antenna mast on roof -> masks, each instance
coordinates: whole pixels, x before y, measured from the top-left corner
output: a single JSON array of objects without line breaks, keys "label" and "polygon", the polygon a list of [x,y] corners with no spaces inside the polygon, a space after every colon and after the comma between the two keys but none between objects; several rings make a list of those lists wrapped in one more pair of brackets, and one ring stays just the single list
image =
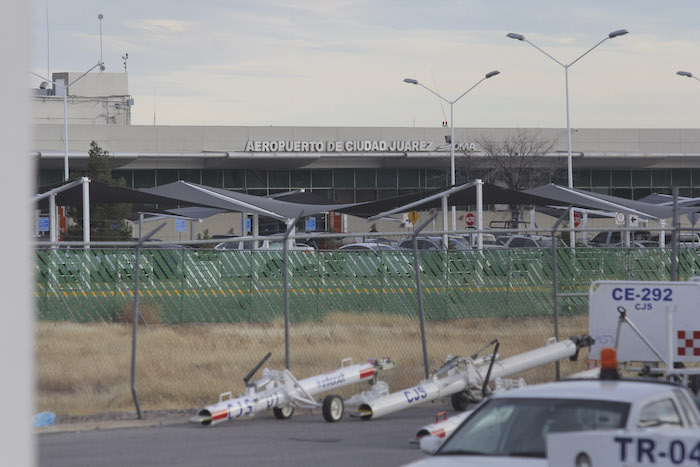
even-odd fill
[{"label": "antenna mast on roof", "polygon": [[47,78],[51,78],[50,71],[50,51],[49,28],[49,23],[48,4],[48,0],[46,0],[45,6],[46,18],[47,41]]},{"label": "antenna mast on roof", "polygon": [[103,59],[102,40],[102,22],[103,16],[100,12],[100,14],[98,14],[99,25],[100,41],[100,62],[104,64]]}]

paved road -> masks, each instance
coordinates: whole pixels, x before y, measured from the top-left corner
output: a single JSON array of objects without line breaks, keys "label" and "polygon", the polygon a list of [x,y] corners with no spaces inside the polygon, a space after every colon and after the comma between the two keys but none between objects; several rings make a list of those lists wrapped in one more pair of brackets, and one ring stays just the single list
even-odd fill
[{"label": "paved road", "polygon": [[443,403],[435,403],[401,412],[376,420],[366,421],[346,416],[339,423],[331,424],[324,421],[319,413],[297,415],[286,421],[277,420],[269,413],[247,420],[230,422],[211,427],[190,424],[183,420],[161,426],[62,432],[41,434],[37,437],[39,466],[63,467],[100,466],[110,467],[137,466],[280,466],[396,466],[424,457],[417,447],[408,443],[419,427],[433,421],[436,413],[447,408]]}]

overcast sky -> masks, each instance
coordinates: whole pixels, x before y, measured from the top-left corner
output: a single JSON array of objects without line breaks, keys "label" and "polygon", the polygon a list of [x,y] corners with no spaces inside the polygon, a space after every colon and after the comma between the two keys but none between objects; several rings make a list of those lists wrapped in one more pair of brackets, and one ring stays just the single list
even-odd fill
[{"label": "overcast sky", "polygon": [[[131,123],[153,125],[154,113],[158,125],[389,126],[436,127],[450,117],[450,106],[419,86],[402,83],[406,76],[417,80],[452,101],[494,69],[502,73],[482,83],[453,105],[455,127],[566,127],[564,68],[529,44],[505,37],[508,32],[519,33],[565,65],[572,62],[614,30],[627,29],[630,34],[606,41],[568,69],[572,128],[697,128],[700,123],[700,81],[675,75],[679,69],[700,75],[700,42],[698,38],[699,0],[590,0],[584,1],[552,0],[458,0],[433,2],[413,0],[69,0],[33,0],[31,70],[44,75],[49,71],[86,71],[101,57],[98,13],[102,15],[102,51],[108,72],[125,72],[121,57],[128,52],[129,92],[135,99]],[[47,55],[47,11],[49,44]]]}]

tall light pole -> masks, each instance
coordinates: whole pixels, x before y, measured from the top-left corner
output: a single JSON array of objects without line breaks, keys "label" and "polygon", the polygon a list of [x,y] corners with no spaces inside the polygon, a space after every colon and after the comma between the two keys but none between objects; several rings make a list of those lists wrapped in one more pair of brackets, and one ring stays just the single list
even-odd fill
[{"label": "tall light pole", "polygon": [[[406,78],[403,81],[410,84],[419,85],[449,104],[450,106],[450,125],[451,129],[450,144],[451,181],[451,185],[454,187],[456,183],[455,166],[455,157],[454,153],[455,145],[454,130],[453,107],[455,103],[477,86],[483,81],[501,73],[495,70],[488,73],[480,80],[470,88],[455,99],[451,101],[414,79]],[[452,209],[452,230],[456,232],[456,208],[453,204]]]},{"label": "tall light pole", "polygon": [[41,76],[36,73],[30,72],[41,79],[51,83],[55,86],[61,87],[64,91],[63,99],[64,105],[64,181],[69,180],[68,146],[68,136],[67,113],[67,97],[70,86],[85,76],[91,71],[99,66],[100,71],[104,71],[105,67],[103,61],[98,61],[97,63],[84,73],[68,84],[60,84],[46,77]]},{"label": "tall light pole", "polygon": [[[573,189],[572,153],[570,118],[569,105],[568,69],[582,58],[607,40],[629,33],[626,29],[621,29],[609,33],[608,35],[599,42],[569,64],[562,63],[540,48],[525,38],[524,34],[508,33],[506,37],[528,43],[558,64],[564,68],[565,72],[566,111],[567,131],[568,148],[567,153],[568,175],[568,187]],[[569,225],[571,229],[574,227],[574,213],[571,208],[569,211]],[[570,232],[570,247],[575,247],[575,233],[572,229]]]},{"label": "tall light pole", "polygon": [[700,78],[699,78],[695,76],[691,73],[686,71],[678,71],[676,74],[680,76],[684,76],[689,78],[693,78],[699,81],[700,81]]}]

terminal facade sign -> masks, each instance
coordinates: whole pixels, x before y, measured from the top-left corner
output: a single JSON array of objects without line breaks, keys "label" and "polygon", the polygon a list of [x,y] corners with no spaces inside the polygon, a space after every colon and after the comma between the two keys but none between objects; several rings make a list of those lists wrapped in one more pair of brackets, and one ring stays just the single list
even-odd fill
[{"label": "terminal facade sign", "polygon": [[[340,141],[303,141],[276,140],[272,141],[247,141],[245,148],[245,152],[429,152],[435,150],[449,150],[450,144],[435,148],[434,142],[427,140],[396,140],[392,141],[374,140]],[[476,144],[469,142],[455,142],[455,151],[476,151]]]}]

